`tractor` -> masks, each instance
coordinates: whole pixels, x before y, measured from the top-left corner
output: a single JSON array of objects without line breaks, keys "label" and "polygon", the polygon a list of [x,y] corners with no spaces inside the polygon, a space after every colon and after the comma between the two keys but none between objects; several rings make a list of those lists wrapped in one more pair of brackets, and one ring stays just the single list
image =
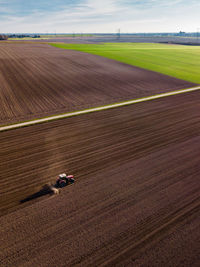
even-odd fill
[{"label": "tractor", "polygon": [[62,175],[61,173],[56,181],[55,187],[58,188],[62,188],[66,186],[74,183],[75,181],[74,176],[72,175],[66,175],[64,172]]}]

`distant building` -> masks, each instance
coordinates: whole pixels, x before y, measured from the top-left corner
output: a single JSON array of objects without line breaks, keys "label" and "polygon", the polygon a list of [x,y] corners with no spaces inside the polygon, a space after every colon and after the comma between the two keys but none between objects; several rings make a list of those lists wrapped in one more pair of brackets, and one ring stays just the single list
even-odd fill
[{"label": "distant building", "polygon": [[33,35],[32,38],[40,38],[40,35]]}]

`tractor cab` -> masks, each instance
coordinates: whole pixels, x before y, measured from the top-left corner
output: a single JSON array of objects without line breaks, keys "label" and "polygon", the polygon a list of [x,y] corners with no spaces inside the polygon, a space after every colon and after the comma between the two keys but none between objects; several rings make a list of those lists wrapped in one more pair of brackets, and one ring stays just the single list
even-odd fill
[{"label": "tractor cab", "polygon": [[60,188],[64,187],[70,184],[72,184],[76,181],[75,180],[73,175],[67,175],[64,173],[62,174],[60,174],[56,182],[56,186]]}]

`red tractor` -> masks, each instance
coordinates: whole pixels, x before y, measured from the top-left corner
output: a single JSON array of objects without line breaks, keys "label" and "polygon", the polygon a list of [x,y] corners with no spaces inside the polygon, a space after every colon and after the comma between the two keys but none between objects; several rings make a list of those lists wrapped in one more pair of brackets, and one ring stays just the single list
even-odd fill
[{"label": "red tractor", "polygon": [[57,180],[55,185],[57,188],[61,188],[74,183],[75,181],[74,176],[72,175],[67,175],[64,173],[62,174],[60,174]]}]

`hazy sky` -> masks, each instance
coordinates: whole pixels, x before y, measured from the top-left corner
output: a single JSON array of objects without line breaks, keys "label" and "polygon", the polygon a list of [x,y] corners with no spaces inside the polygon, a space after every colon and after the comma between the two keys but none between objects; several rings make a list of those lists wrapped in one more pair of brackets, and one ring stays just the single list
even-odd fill
[{"label": "hazy sky", "polygon": [[195,32],[200,26],[200,0],[70,0],[0,0],[0,32],[5,33],[9,33],[13,32],[18,33],[26,32],[41,33],[61,33],[86,32],[101,33],[116,32],[119,27],[122,32],[134,33],[137,32],[175,32],[180,31]]}]

